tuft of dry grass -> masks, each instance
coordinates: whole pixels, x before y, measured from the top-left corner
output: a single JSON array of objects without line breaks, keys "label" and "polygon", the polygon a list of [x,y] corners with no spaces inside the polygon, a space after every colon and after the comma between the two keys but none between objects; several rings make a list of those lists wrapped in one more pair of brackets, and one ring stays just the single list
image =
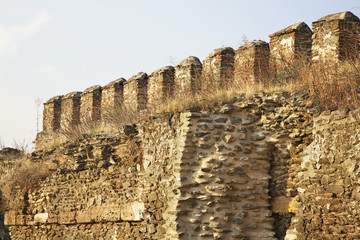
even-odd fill
[{"label": "tuft of dry grass", "polygon": [[[2,212],[10,205],[12,209],[16,209],[21,210],[24,206],[24,202],[17,198],[23,198],[24,194],[26,194],[28,190],[35,188],[40,181],[44,179],[51,174],[50,168],[50,164],[44,163],[34,162],[29,155],[21,154],[17,154],[13,156],[8,156],[7,164],[5,159],[2,163],[3,167],[0,177],[0,187],[1,193],[0,212]],[[14,198],[14,193],[16,195]],[[12,200],[10,203],[10,198]]]},{"label": "tuft of dry grass", "polygon": [[234,74],[239,79],[222,79],[221,83],[215,79],[211,79],[212,76],[198,77],[198,81],[193,84],[197,89],[191,94],[173,97],[151,109],[147,109],[139,112],[133,109],[128,109],[122,104],[118,104],[119,107],[105,113],[101,124],[83,120],[81,124],[63,129],[60,133],[70,139],[77,139],[84,133],[93,133],[104,132],[113,133],[119,131],[124,125],[133,124],[139,120],[158,113],[165,113],[188,110],[205,110],[225,103],[234,101],[240,97],[251,98],[257,93],[262,92],[266,93],[308,91],[310,92],[310,99],[308,102],[320,110],[332,110],[342,108],[355,108],[360,107],[359,87],[360,81],[360,59],[354,59],[335,63],[323,62],[312,63],[307,59],[299,57],[289,62],[283,61],[280,68],[275,66],[275,60],[271,59],[266,74],[267,77],[260,76],[261,81],[256,82],[247,76],[247,74]]}]

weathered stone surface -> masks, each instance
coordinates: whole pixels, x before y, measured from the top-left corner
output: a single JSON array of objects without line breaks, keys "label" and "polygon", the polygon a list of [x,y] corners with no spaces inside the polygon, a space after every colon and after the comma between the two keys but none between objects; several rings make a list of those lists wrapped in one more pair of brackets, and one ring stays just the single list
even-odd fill
[{"label": "weathered stone surface", "polygon": [[202,64],[198,58],[193,56],[190,56],[175,66],[175,90],[174,92],[175,96],[180,97],[192,96],[201,90],[201,80],[202,68]]},{"label": "weathered stone surface", "polygon": [[269,35],[270,39],[270,54],[273,62],[275,62],[276,68],[279,72],[283,68],[294,62],[296,59],[309,60],[311,56],[312,36],[312,32],[305,22],[299,22],[281,30]]},{"label": "weathered stone surface", "polygon": [[312,23],[314,34],[313,34],[312,57],[313,61],[336,61],[340,60],[351,59],[358,56],[359,48],[359,42],[360,22],[359,18],[352,13],[347,11],[348,12],[342,12],[325,16]]}]

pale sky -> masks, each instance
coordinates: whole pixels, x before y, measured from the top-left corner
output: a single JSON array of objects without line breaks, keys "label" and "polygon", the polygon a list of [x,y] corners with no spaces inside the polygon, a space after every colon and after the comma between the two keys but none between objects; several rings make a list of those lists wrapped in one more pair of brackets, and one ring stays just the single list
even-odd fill
[{"label": "pale sky", "polygon": [[250,40],[262,40],[269,41],[268,35],[287,26],[303,21],[311,27],[311,23],[326,15],[349,10],[360,17],[360,0],[246,0],[178,0],[102,0],[0,0],[0,139],[3,144],[12,146],[14,141],[31,143],[36,137],[36,105],[34,99],[41,98],[44,102],[55,95],[64,95],[73,91],[81,91],[93,85],[104,85],[120,77],[129,78],[142,70],[149,74],[160,68],[180,61],[189,56],[196,56],[203,60],[213,49],[228,46],[237,49],[241,44],[244,35]]}]

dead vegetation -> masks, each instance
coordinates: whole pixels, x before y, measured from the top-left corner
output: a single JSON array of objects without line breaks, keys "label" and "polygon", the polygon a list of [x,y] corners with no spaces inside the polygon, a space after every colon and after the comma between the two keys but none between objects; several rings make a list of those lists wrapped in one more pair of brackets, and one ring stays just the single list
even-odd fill
[{"label": "dead vegetation", "polygon": [[36,187],[39,182],[44,179],[51,174],[50,169],[49,171],[50,166],[48,163],[36,162],[33,161],[30,154],[26,154],[19,150],[11,148],[5,148],[0,151],[0,194],[0,212],[4,212],[9,205],[11,198],[11,207],[14,209],[22,209],[24,204],[23,198],[25,194],[31,189]]},{"label": "dead vegetation", "polygon": [[127,108],[121,104],[117,104],[119,107],[103,114],[102,122],[94,122],[87,119],[82,119],[81,124],[69,126],[61,129],[60,134],[67,139],[76,140],[85,133],[108,133],[112,134],[119,131],[123,126],[134,123],[142,119],[152,115],[157,114],[188,110],[203,110],[229,102],[233,101],[241,96],[247,98],[251,98],[255,94],[261,92],[266,93],[307,91],[311,94],[307,104],[316,107],[319,111],[349,108],[356,108],[360,106],[359,94],[360,74],[360,59],[355,59],[330,63],[328,62],[319,62],[313,63],[303,58],[297,58],[289,62],[283,61],[280,68],[275,66],[276,61],[270,60],[269,68],[265,71],[267,76],[260,76],[261,81],[256,81],[249,79],[247,74],[234,74],[235,79],[222,79],[222,83],[218,84],[216,79],[212,79],[211,75],[204,79],[204,76],[196,78],[199,82],[193,84],[200,87],[193,94],[187,95],[175,96],[157,105],[156,108],[139,111]]}]

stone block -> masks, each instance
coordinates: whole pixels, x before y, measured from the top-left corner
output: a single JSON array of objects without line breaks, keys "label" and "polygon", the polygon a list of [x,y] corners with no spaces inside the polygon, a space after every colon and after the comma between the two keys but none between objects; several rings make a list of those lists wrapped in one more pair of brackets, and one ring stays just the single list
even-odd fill
[{"label": "stone block", "polygon": [[6,213],[5,211],[4,221],[4,225],[11,226],[16,225],[16,216],[17,216],[15,211],[7,211]]},{"label": "stone block", "polygon": [[144,203],[140,202],[133,202],[131,203],[125,204],[122,206],[121,213],[121,220],[126,221],[142,221],[143,217],[143,212],[144,214],[145,208]]},{"label": "stone block", "polygon": [[39,213],[35,215],[34,218],[34,222],[37,223],[47,223],[49,215],[47,214],[49,213]]}]

